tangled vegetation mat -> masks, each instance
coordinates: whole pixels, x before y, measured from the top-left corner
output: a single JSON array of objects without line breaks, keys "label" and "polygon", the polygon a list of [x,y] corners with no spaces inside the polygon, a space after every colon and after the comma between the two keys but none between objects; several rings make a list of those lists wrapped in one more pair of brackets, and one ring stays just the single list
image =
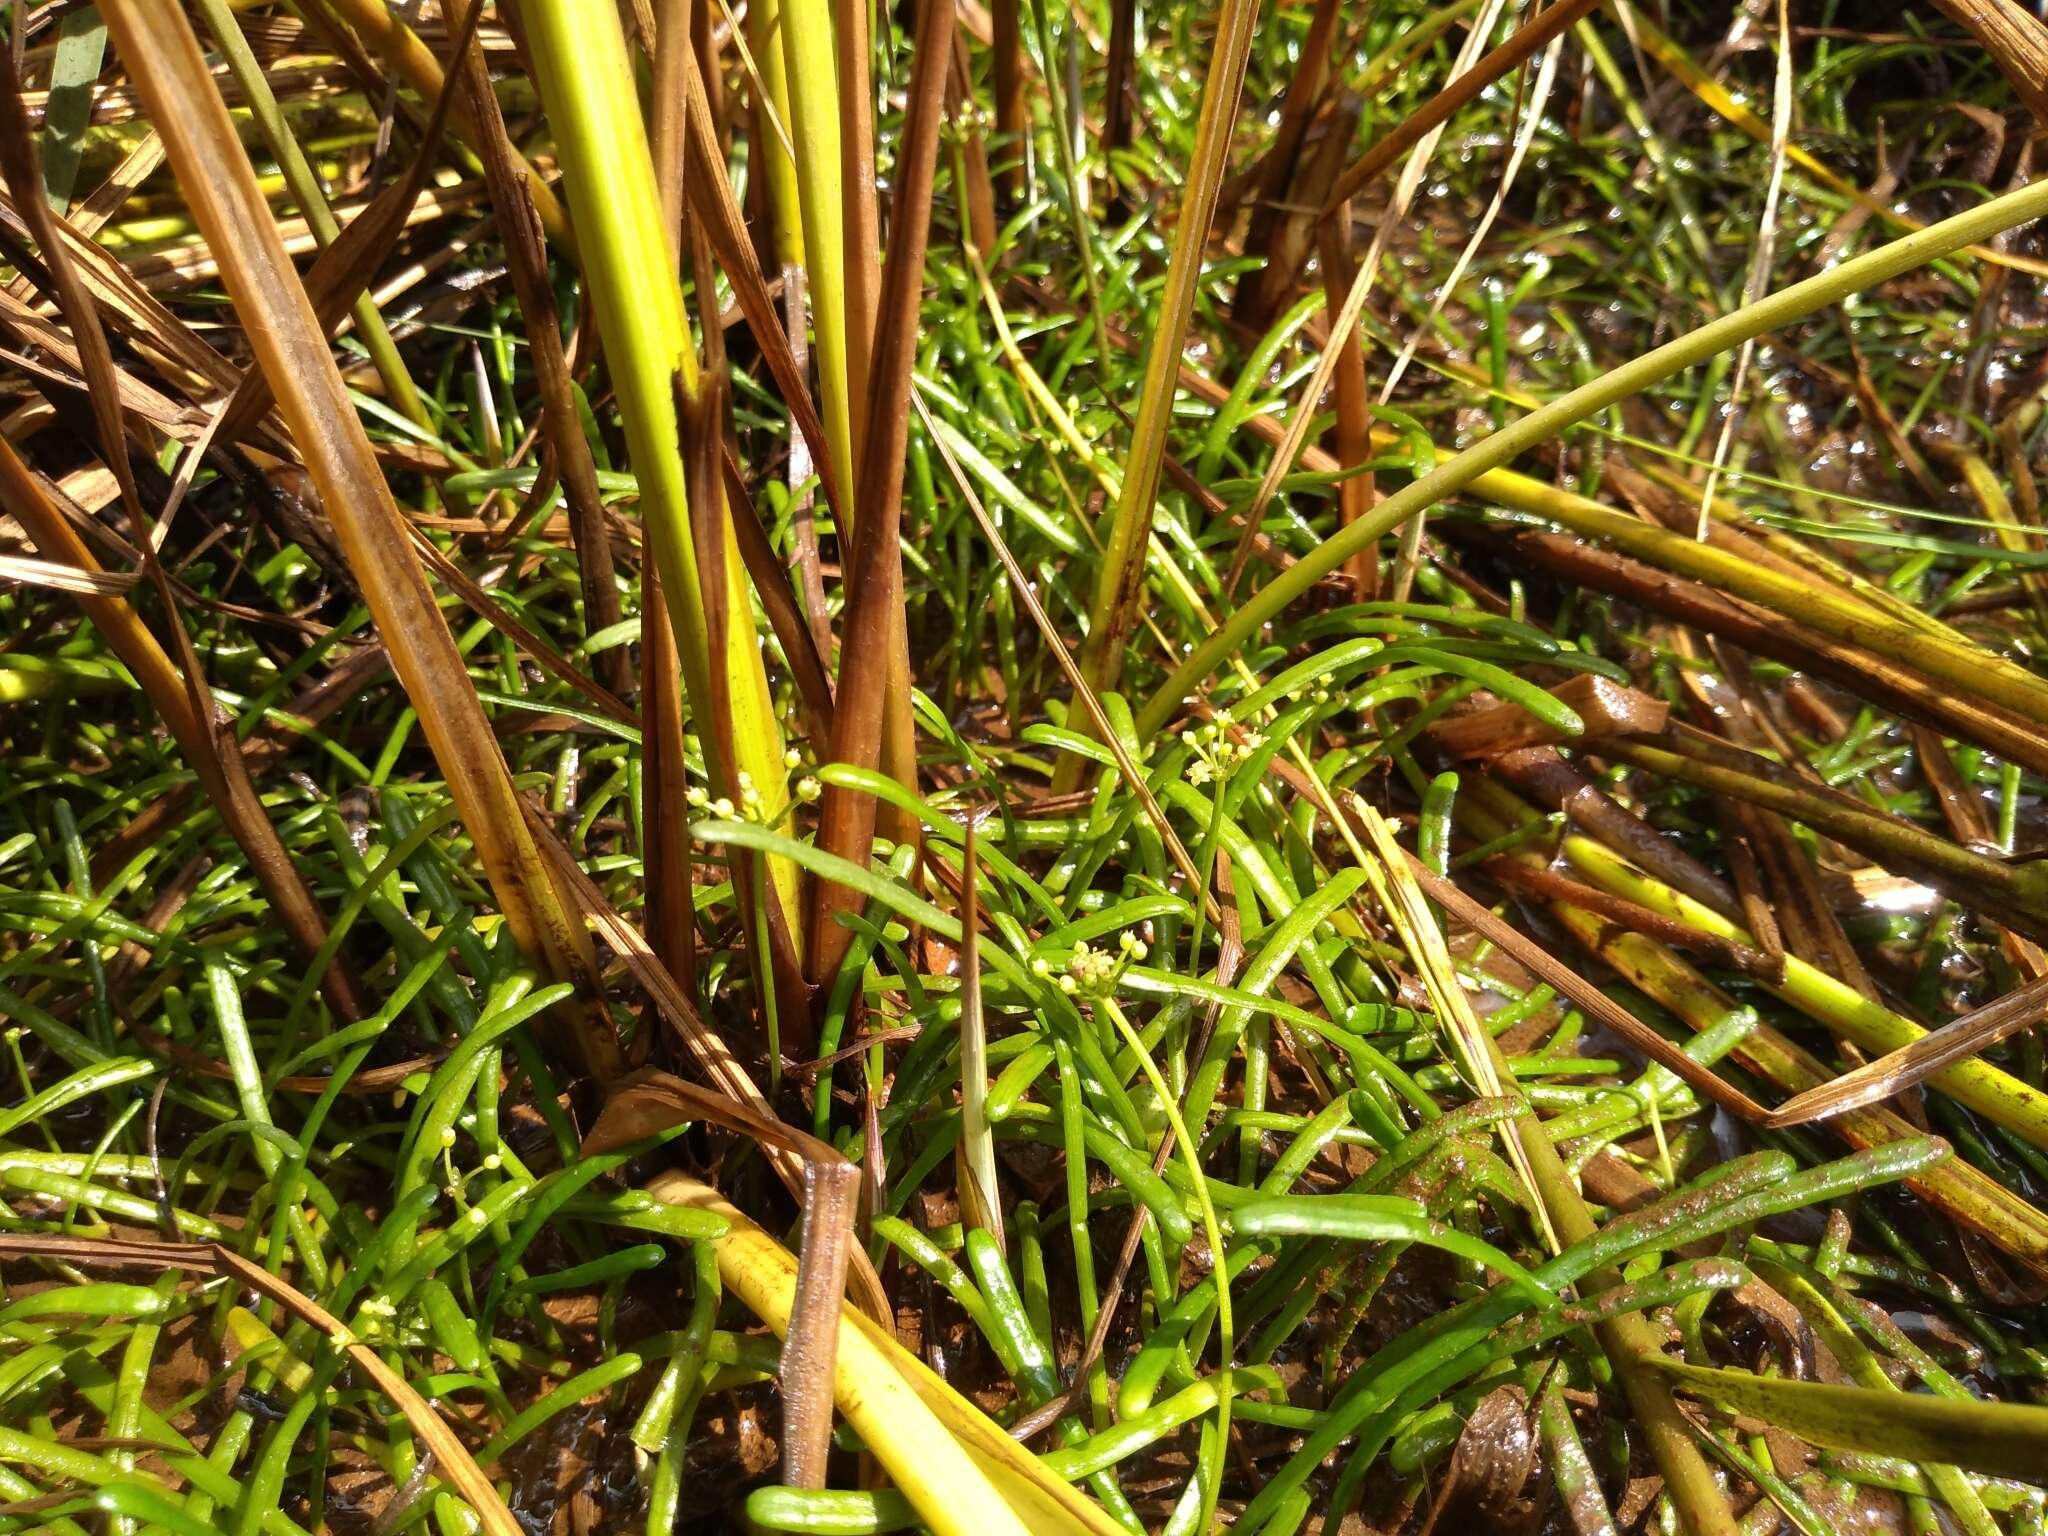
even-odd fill
[{"label": "tangled vegetation mat", "polygon": [[13,0],[0,120],[0,1532],[267,1536],[715,1531],[1463,1536],[2040,1536],[2048,1519],[2048,410],[2048,27],[2020,0],[904,0]]}]

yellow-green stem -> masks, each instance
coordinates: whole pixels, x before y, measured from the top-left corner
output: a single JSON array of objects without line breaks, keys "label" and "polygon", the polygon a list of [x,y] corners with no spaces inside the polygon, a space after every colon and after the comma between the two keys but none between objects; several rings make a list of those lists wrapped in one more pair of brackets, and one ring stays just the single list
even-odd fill
[{"label": "yellow-green stem", "polygon": [[796,166],[791,153],[791,99],[787,56],[782,39],[784,0],[752,0],[748,8],[747,25],[751,56],[761,81],[755,104],[758,165],[768,193],[775,254],[782,267],[804,265],[804,219]]},{"label": "yellow-green stem", "polygon": [[1220,13],[1159,320],[1149,347],[1129,461],[1106,535],[1081,662],[1083,674],[1098,692],[1114,688],[1121,677],[1124,646],[1135,620],[1145,572],[1145,560],[1187,333],[1209,245],[1209,233],[1222,185],[1251,39],[1259,11],[1257,0],[1226,0]]},{"label": "yellow-green stem", "polygon": [[[772,823],[788,808],[783,736],[751,618],[752,602],[730,518],[721,513],[728,622],[724,654],[714,657],[690,525],[675,398],[677,379],[693,397],[699,385],[699,364],[689,335],[627,49],[616,9],[608,0],[530,0],[522,9],[537,84],[550,118],[574,216],[583,232],[582,269],[597,316],[637,478],[641,514],[657,563],[677,643],[688,705],[702,726],[712,705],[714,668],[721,673],[730,703],[736,772],[747,774],[750,785],[713,782],[718,792]],[[785,866],[771,860],[772,883],[794,925],[794,880]],[[719,754],[705,753],[715,776]]]},{"label": "yellow-green stem", "polygon": [[[1769,985],[1772,992],[1858,1045],[1882,1055],[1925,1037],[1926,1029],[1860,994],[1856,989],[1792,955],[1785,956],[1782,980]],[[1574,833],[1564,840],[1564,856],[1594,885],[1711,934],[1753,946],[1756,940],[1741,926],[1645,874],[1590,838]],[[2048,1094],[1981,1060],[1966,1060],[1935,1074],[1931,1081],[1951,1097],[2039,1147],[2048,1148]]]},{"label": "yellow-green stem", "polygon": [[[1422,511],[1471,487],[1485,475],[1606,407],[1758,335],[1787,325],[1859,291],[2048,213],[2048,182],[2036,182],[1841,264],[1711,322],[1585,384],[1491,434],[1385,500],[1368,515],[1331,536],[1253,595],[1156,690],[1137,719],[1140,734],[1155,734],[1219,665],[1323,577]],[[2048,724],[2048,684],[2009,664],[1998,664],[1960,684]],[[1857,605],[1857,617],[1866,629],[1904,628]],[[1606,525],[1647,526],[1596,507]],[[1776,574],[1748,567],[1759,580]],[[1907,638],[1924,646],[1924,632]]]},{"label": "yellow-green stem", "polygon": [[[833,12],[828,0],[781,0],[780,44],[786,72],[786,123],[792,140],[808,292],[811,305],[823,418],[840,485],[850,489],[859,485],[850,388],[841,126]],[[834,509],[843,520],[852,517],[851,506]]]}]

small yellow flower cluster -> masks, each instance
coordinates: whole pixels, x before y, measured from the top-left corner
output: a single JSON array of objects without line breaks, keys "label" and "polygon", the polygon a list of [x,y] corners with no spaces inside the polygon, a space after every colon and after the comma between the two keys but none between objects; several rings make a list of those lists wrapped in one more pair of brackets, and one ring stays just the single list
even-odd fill
[{"label": "small yellow flower cluster", "polygon": [[[703,784],[693,784],[686,792],[686,802],[692,809],[708,812],[720,820],[736,819],[769,825],[765,801],[751,774],[744,769],[736,772],[737,805],[730,796],[713,796]],[[794,799],[806,803],[815,802],[822,795],[822,786],[816,776],[804,775],[792,788]],[[783,755],[784,769],[793,772],[803,766],[804,758],[798,750],[790,748]]]},{"label": "small yellow flower cluster", "polygon": [[391,1300],[382,1296],[373,1296],[363,1301],[358,1310],[358,1327],[356,1331],[364,1338],[386,1337],[396,1322],[397,1308]]},{"label": "small yellow flower cluster", "polygon": [[[791,791],[794,801],[805,804],[815,803],[821,798],[823,786],[820,780],[813,774],[806,773],[796,780]],[[784,753],[784,765],[789,772],[794,773],[804,765],[804,755],[793,746]]]},{"label": "small yellow flower cluster", "polygon": [[[1117,952],[1094,948],[1084,943],[1075,947],[1065,969],[1057,974],[1056,983],[1060,990],[1070,995],[1105,996],[1111,993],[1128,965],[1144,959],[1148,952],[1148,944],[1129,931],[1120,935]],[[1050,979],[1055,977],[1051,963],[1042,956],[1031,961],[1034,975]]]},{"label": "small yellow flower cluster", "polygon": [[1230,736],[1230,717],[1225,713],[1189,732],[1188,739],[1196,755],[1187,772],[1188,783],[1198,787],[1225,776],[1248,760],[1265,742],[1265,736],[1256,730],[1245,732],[1241,738]]},{"label": "small yellow flower cluster", "polygon": [[740,819],[751,822],[765,821],[763,798],[750,773],[741,769],[735,777],[740,799],[738,805],[728,796],[713,797],[705,786],[694,784],[686,791],[686,801],[693,808],[705,811],[722,820]]}]

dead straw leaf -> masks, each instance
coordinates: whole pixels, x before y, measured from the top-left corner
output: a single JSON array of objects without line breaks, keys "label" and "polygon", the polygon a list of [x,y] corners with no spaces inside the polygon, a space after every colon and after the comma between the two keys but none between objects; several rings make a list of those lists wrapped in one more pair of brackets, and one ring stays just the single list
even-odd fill
[{"label": "dead straw leaf", "polygon": [[2048,26],[2013,0],[1932,0],[1935,6],[1970,33],[1979,42],[2040,126],[2048,127]]},{"label": "dead straw leaf", "polygon": [[[107,0],[104,10],[125,61],[164,140],[195,220],[208,239],[235,307],[349,563],[458,806],[514,940],[553,975],[594,990],[596,965],[588,934],[570,916],[526,825],[503,758],[461,656],[412,550],[410,537],[331,355],[310,300],[283,249],[249,163],[188,20],[179,8],[138,0]],[[616,1071],[623,1059],[600,1010],[584,1012],[575,1039],[587,1068],[603,1076]]]}]

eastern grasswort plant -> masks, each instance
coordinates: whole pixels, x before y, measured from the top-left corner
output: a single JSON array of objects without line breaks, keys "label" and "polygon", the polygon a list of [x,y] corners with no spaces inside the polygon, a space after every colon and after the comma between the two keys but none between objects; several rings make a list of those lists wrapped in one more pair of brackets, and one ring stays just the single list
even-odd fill
[{"label": "eastern grasswort plant", "polygon": [[2020,0],[1224,0],[1145,7],[1126,0],[12,0],[0,117],[0,1532],[369,1536],[693,1531],[1651,1536],[2039,1536],[2048,1526],[2048,345],[2048,24]]}]

